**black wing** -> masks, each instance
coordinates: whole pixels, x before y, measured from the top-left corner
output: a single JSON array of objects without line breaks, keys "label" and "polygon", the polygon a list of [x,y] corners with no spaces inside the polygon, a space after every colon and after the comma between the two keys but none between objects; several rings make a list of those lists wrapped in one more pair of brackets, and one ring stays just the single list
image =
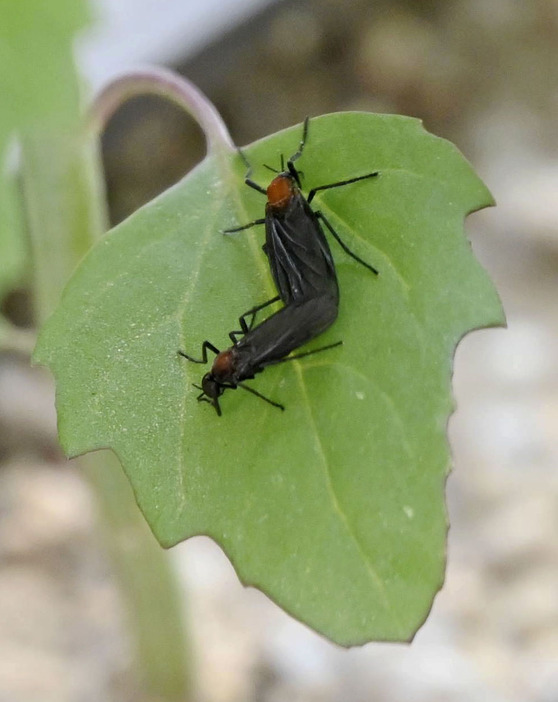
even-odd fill
[{"label": "black wing", "polygon": [[298,192],[292,198],[286,210],[276,214],[271,208],[266,213],[266,241],[265,250],[276,286],[283,302],[287,304],[325,295],[338,298],[339,294],[335,267],[329,246],[318,219],[302,195]]},{"label": "black wing", "polygon": [[292,352],[323,332],[335,321],[338,313],[338,300],[329,296],[313,298],[282,308],[244,336],[234,348],[238,359],[237,366],[237,381],[250,378],[267,366],[287,356]]}]

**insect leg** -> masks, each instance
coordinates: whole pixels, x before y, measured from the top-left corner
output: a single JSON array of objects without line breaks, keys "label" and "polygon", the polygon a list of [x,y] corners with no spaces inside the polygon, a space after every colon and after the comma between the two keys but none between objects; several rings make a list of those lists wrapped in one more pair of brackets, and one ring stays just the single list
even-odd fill
[{"label": "insect leg", "polygon": [[287,166],[290,173],[294,176],[293,170],[294,166],[293,165],[294,161],[301,157],[307,139],[309,122],[310,119],[308,115],[304,121],[303,130],[303,134],[300,142],[298,150],[287,162]]},{"label": "insect leg", "polygon": [[[254,323],[257,312],[274,303],[279,301],[282,298],[278,295],[259,305],[252,308],[245,313],[238,319],[242,329],[246,331],[245,332],[249,331],[252,327]],[[249,316],[253,317],[248,325],[244,319]]]},{"label": "insect leg", "polygon": [[247,177],[245,179],[245,184],[263,194],[267,196],[267,190],[258,184],[254,181]]},{"label": "insect leg", "polygon": [[360,258],[353,252],[349,248],[342,240],[337,233],[333,227],[322,212],[318,211],[314,211],[316,216],[321,219],[331,233],[341,246],[345,252],[358,262],[364,266],[377,276],[379,274],[378,270]]},{"label": "insect leg", "polygon": [[275,402],[258,392],[252,388],[242,383],[238,383],[238,387],[240,387],[245,390],[262,399],[271,405],[280,409],[284,411],[285,407],[279,403]]},{"label": "insect leg", "polygon": [[238,146],[237,151],[247,168],[245,179],[245,184],[263,194],[267,196],[267,191],[261,186],[251,180],[252,167],[242,150]]},{"label": "insect leg", "polygon": [[318,191],[329,189],[346,185],[370,178],[375,177],[379,175],[379,171],[377,171],[365,175],[321,186],[319,186],[310,190],[308,195],[307,202],[310,203],[313,199],[315,195]]},{"label": "insect leg", "polygon": [[234,233],[240,231],[250,228],[253,226],[258,225],[265,224],[265,218],[261,218],[253,221],[247,224],[237,227],[223,230],[223,233],[226,234]]},{"label": "insect leg", "polygon": [[221,352],[212,344],[207,340],[202,343],[202,359],[198,360],[190,356],[181,350],[176,351],[178,354],[184,357],[188,360],[195,363],[203,364],[207,363],[207,348],[217,355]]},{"label": "insect leg", "polygon": [[[245,178],[245,183],[250,187],[267,196],[267,190],[251,180],[252,167],[251,166],[241,149],[239,147],[237,150],[248,169]],[[223,233],[227,234],[237,232],[252,227],[252,226],[265,223],[265,219],[262,218],[241,226],[239,227],[223,230]]]},{"label": "insect leg", "polygon": [[197,398],[198,402],[206,402],[212,405],[215,409],[219,418],[222,414],[218,399],[219,398],[214,398],[210,399],[202,392]]},{"label": "insect leg", "polygon": [[[244,335],[248,333],[252,329],[257,312],[274,303],[280,300],[280,296],[275,296],[275,297],[265,302],[250,309],[239,318],[239,323],[242,330],[236,331],[230,331],[229,336],[235,345],[237,342],[237,336]],[[245,322],[247,317],[252,317],[249,323]]]},{"label": "insect leg", "polygon": [[[306,142],[308,131],[309,117],[305,118],[302,138],[300,142],[298,151],[287,161],[287,171],[301,188],[301,181],[300,176],[302,175],[302,171],[298,171],[294,165],[294,161],[298,159],[302,154]],[[282,157],[282,168],[283,166],[283,155]]]},{"label": "insect leg", "polygon": [[265,365],[275,365],[289,361],[299,359],[310,355],[337,347],[343,344],[342,340],[332,344],[305,352],[299,354],[291,355],[281,359],[272,362]]}]

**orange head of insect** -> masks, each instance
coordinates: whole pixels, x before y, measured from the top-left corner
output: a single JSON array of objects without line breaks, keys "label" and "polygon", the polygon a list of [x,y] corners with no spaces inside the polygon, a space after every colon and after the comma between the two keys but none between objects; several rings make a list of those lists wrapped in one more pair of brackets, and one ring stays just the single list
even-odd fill
[{"label": "orange head of insect", "polygon": [[297,186],[292,176],[287,173],[281,173],[275,177],[267,188],[268,205],[275,210],[282,210],[288,205],[294,193]]}]

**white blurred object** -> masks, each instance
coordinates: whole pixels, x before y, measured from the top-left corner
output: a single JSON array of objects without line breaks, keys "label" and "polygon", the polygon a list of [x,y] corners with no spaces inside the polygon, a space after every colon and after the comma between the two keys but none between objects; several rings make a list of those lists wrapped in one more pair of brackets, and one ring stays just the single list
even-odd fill
[{"label": "white blurred object", "polygon": [[545,239],[551,244],[558,247],[558,201],[556,197],[558,190],[558,166],[555,161],[543,161],[540,157],[535,163],[520,167],[509,173],[504,177],[497,193],[498,204],[501,209],[502,225],[512,231],[526,232],[528,235],[535,234]]},{"label": "white blurred object", "polygon": [[96,23],[78,42],[78,62],[93,91],[124,71],[145,63],[167,63],[187,58],[214,39],[235,27],[248,17],[265,8],[272,0],[187,0],[90,0]]}]

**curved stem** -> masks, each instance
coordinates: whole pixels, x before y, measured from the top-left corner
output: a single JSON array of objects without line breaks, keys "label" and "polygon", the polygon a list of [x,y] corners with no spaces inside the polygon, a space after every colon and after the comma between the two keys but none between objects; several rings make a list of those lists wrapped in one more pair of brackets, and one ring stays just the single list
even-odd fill
[{"label": "curved stem", "polygon": [[143,94],[155,94],[170,100],[184,109],[196,120],[206,135],[208,153],[223,150],[231,150],[235,148],[226,126],[214,105],[208,99],[193,83],[171,70],[152,67],[146,67],[125,74],[111,82],[95,99],[90,109],[88,123],[89,128],[98,134],[102,131],[113,114],[128,99]]}]

